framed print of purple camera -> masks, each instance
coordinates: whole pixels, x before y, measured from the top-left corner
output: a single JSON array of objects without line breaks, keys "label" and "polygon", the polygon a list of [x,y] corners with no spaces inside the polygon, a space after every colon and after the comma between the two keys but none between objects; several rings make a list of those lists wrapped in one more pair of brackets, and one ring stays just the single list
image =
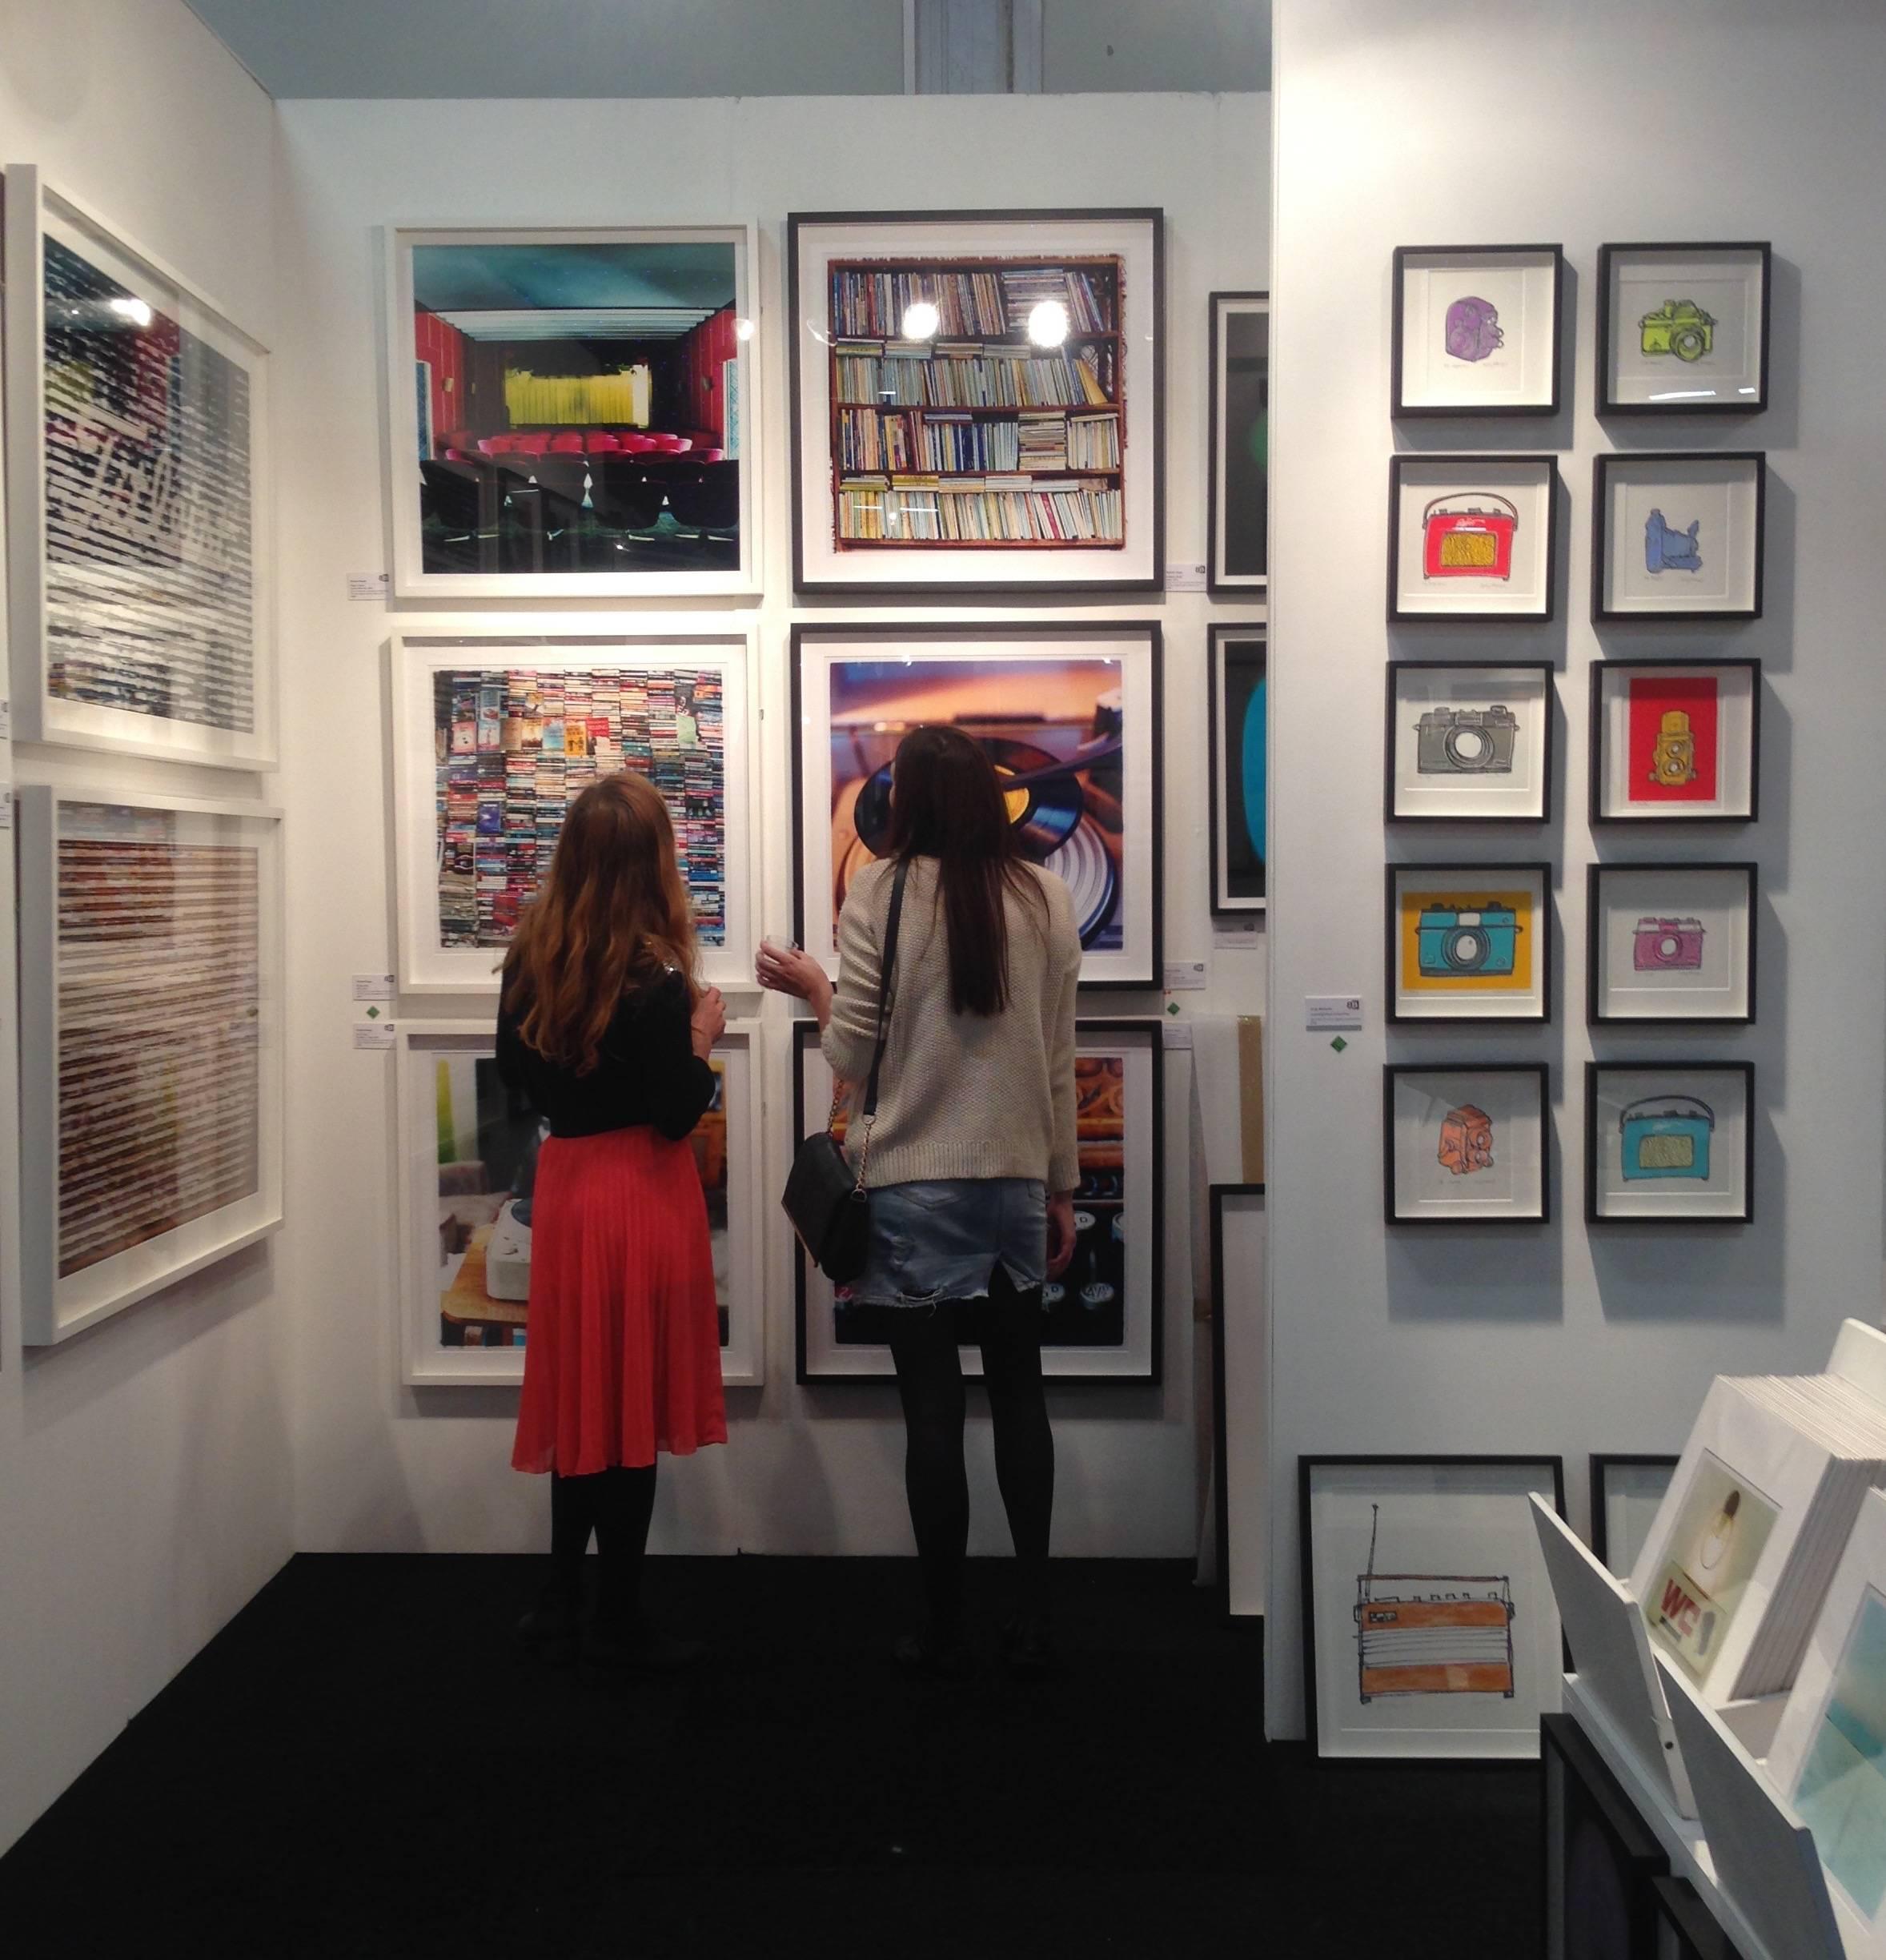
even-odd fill
[{"label": "framed print of purple camera", "polygon": [[1394,302],[1390,410],[1394,417],[1547,416],[1560,406],[1561,350],[1558,330],[1563,255],[1558,245],[1397,247],[1393,256]]},{"label": "framed print of purple camera", "polygon": [[1748,1025],[1756,1018],[1756,865],[1746,862],[1592,866],[1587,873],[1587,1018],[1591,1025],[1701,1022]]}]

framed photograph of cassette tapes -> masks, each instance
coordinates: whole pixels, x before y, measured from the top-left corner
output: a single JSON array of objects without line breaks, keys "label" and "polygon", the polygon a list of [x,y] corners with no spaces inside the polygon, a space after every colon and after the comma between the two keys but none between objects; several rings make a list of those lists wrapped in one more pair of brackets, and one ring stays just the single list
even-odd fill
[{"label": "framed photograph of cassette tapes", "polygon": [[1588,974],[1587,1018],[1591,1026],[1701,1022],[1746,1025],[1756,1020],[1756,868],[1755,863],[1594,864],[1588,870],[1587,921]]},{"label": "framed photograph of cassette tapes", "polygon": [[1390,622],[1421,621],[1460,625],[1488,620],[1547,621],[1555,614],[1557,465],[1551,456],[1443,456],[1398,455],[1390,461],[1387,612]]},{"label": "framed photograph of cassette tapes", "polygon": [[1771,247],[1760,243],[1605,244],[1599,249],[1595,412],[1599,415],[1755,414],[1767,407]]},{"label": "framed photograph of cassette tapes", "polygon": [[1393,864],[1386,868],[1386,1018],[1391,1022],[1443,1021],[1455,1024],[1543,1022],[1551,1019],[1551,866],[1543,862],[1512,864],[1461,863]]},{"label": "framed photograph of cassette tapes", "polygon": [[1725,1061],[1621,1065],[1587,1063],[1586,1097],[1586,1218],[1588,1223],[1746,1223],[1752,1220],[1754,1176],[1754,1067],[1748,1062]]},{"label": "framed photograph of cassette tapes", "polygon": [[1385,818],[1393,822],[1545,822],[1551,818],[1555,701],[1551,663],[1390,661],[1387,671]]},{"label": "framed photograph of cassette tapes", "polygon": [[1593,467],[1593,617],[1599,624],[1632,621],[1718,621],[1758,619],[1762,614],[1766,462],[1763,452],[1599,453]]},{"label": "framed photograph of cassette tapes", "polygon": [[1559,306],[1563,264],[1562,247],[1555,245],[1397,247],[1393,258],[1392,416],[1400,417],[1535,416],[1556,414],[1560,404]]},{"label": "framed photograph of cassette tapes", "polygon": [[1459,1227],[1548,1221],[1548,1071],[1544,1066],[1526,1062],[1438,1066],[1387,1065],[1384,1070],[1384,1214],[1388,1224]]},{"label": "framed photograph of cassette tapes", "polygon": [[1592,823],[1749,823],[1758,817],[1761,662],[1749,659],[1722,661],[1604,661],[1592,665],[1590,815]]}]

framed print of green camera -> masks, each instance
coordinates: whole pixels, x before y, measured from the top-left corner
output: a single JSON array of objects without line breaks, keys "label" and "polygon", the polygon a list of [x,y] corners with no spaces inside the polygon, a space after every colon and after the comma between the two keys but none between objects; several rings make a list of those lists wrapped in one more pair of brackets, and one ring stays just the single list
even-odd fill
[{"label": "framed print of green camera", "polygon": [[1395,864],[1386,871],[1386,1018],[1391,1022],[1440,1020],[1451,1024],[1546,1022],[1551,1018],[1551,915],[1550,864]]},{"label": "framed print of green camera", "polygon": [[1551,664],[1477,661],[1439,664],[1397,661],[1388,663],[1385,819],[1392,821],[1430,822],[1546,821],[1551,814],[1554,706]]},{"label": "framed print of green camera", "polygon": [[1597,414],[1755,414],[1767,408],[1771,246],[1762,243],[1603,245],[1599,255]]}]

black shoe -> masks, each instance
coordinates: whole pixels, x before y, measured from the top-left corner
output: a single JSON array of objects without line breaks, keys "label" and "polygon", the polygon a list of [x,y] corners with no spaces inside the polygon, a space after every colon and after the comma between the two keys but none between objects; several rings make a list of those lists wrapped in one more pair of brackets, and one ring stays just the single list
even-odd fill
[{"label": "black shoe", "polygon": [[519,1648],[548,1665],[567,1666],[576,1658],[578,1644],[578,1618],[575,1605],[567,1594],[555,1588],[547,1588],[536,1608],[519,1620],[514,1633]]},{"label": "black shoe", "polygon": [[584,1630],[580,1649],[584,1664],[608,1671],[661,1674],[680,1673],[699,1662],[705,1650],[702,1643],[668,1635],[639,1620],[620,1627],[593,1624]]},{"label": "black shoe", "polygon": [[960,1634],[942,1637],[929,1631],[905,1633],[893,1644],[893,1657],[898,1667],[909,1674],[927,1676],[951,1682],[968,1679],[975,1671],[974,1657]]},{"label": "black shoe", "polygon": [[1007,1671],[1012,1678],[1018,1680],[1043,1680],[1057,1671],[1058,1662],[1047,1617],[1041,1614],[1018,1614],[1006,1623],[1001,1631],[1001,1646]]}]

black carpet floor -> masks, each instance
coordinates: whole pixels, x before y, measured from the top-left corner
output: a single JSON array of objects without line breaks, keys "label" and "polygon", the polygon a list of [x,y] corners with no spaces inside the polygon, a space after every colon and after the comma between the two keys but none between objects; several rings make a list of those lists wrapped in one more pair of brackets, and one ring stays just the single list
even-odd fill
[{"label": "black carpet floor", "polygon": [[[712,1637],[712,1662],[683,1679],[600,1685],[512,1657],[508,1632],[539,1582],[536,1562],[504,1557],[298,1557],[144,1713],[0,1864],[0,1948],[20,1960],[160,1954],[347,1960],[383,1957],[821,1955],[1319,1955],[1363,1950],[1523,1960],[1539,1951],[1539,1788],[1534,1769],[1325,1768],[1262,1739],[1260,1639],[1221,1622],[1182,1564],[1068,1560],[1056,1566],[1062,1677],[1027,1688],[990,1672],[967,1685],[909,1685],[885,1659],[887,1637],[909,1621],[915,1567],[899,1560],[671,1559],[652,1562],[651,1602],[667,1625]],[[999,1567],[974,1575],[988,1620],[997,1613]]]}]

